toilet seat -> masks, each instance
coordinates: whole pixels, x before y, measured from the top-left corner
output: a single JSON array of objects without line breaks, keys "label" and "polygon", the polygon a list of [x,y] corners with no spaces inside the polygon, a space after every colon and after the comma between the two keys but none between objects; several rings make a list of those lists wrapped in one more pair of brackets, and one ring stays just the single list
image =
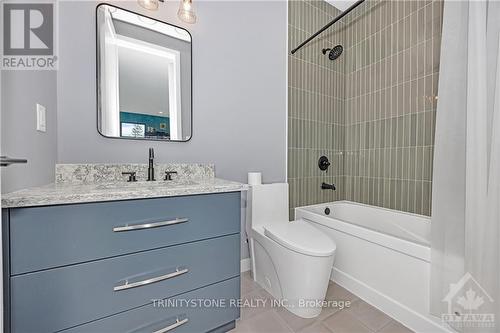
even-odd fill
[{"label": "toilet seat", "polygon": [[336,251],[336,246],[333,241],[318,229],[302,220],[298,220],[290,223],[287,222],[264,226],[264,235],[283,246],[289,249],[306,255],[322,257],[330,256]]}]

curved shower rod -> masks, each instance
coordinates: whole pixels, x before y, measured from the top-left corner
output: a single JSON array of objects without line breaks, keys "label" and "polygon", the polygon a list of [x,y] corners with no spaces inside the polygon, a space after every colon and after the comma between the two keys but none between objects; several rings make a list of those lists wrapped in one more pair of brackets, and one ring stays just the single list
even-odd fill
[{"label": "curved shower rod", "polygon": [[358,6],[366,0],[359,0],[356,2],[336,17],[330,22],[303,42],[301,44],[291,51],[291,55],[295,53],[301,48],[307,44],[313,39],[341,19]]}]

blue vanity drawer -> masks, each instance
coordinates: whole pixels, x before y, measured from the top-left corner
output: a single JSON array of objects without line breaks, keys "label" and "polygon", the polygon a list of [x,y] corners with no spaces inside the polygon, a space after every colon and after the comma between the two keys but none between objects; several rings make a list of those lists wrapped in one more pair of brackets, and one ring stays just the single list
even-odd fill
[{"label": "blue vanity drawer", "polygon": [[[169,300],[165,300],[164,307],[145,306],[113,316],[63,331],[67,333],[102,333],[131,332],[135,333],[144,332],[151,333],[174,324],[178,321],[177,327],[169,331],[173,333],[195,333],[208,332],[233,321],[239,317],[239,309],[232,304],[230,300],[239,298],[240,284],[240,279],[237,277],[175,297]],[[212,306],[203,307],[195,306],[185,306],[184,301],[196,300],[205,299],[217,301],[220,307]],[[177,307],[166,306],[168,301]]]},{"label": "blue vanity drawer", "polygon": [[[24,273],[131,253],[240,232],[240,192],[152,199],[109,202],[14,209],[10,210],[10,260],[11,275]],[[132,225],[140,228],[126,231],[124,227]],[[149,228],[151,224],[158,227]]]},{"label": "blue vanity drawer", "polygon": [[[174,296],[204,286],[240,275],[240,234],[236,234],[216,238],[133,254],[86,263],[15,276],[10,279],[11,325],[13,332],[52,332],[68,328],[95,320],[150,303],[152,299],[160,299]],[[130,288],[124,287],[127,279]]]}]

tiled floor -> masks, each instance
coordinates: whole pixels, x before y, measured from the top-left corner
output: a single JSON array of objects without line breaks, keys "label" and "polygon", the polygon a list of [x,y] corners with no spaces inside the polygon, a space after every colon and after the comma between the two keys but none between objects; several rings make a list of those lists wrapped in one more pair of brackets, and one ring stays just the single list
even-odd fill
[{"label": "tiled floor", "polygon": [[262,301],[273,298],[253,281],[249,272],[244,272],[241,279],[241,296],[244,302],[255,305],[241,308],[241,318],[237,322],[236,328],[230,332],[267,333],[362,333],[368,332],[391,333],[408,333],[412,331],[336,284],[330,283],[327,293],[326,300],[351,301],[350,307],[342,309],[334,308],[325,308],[317,318],[309,319],[304,319],[294,315],[286,309],[273,307],[269,303]]}]

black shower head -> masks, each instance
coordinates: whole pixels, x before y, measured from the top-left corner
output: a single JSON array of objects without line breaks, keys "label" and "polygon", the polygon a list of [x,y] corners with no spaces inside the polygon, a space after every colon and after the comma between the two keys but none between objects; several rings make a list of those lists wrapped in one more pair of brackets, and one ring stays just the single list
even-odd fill
[{"label": "black shower head", "polygon": [[328,56],[330,60],[334,60],[338,58],[342,53],[343,52],[343,48],[342,45],[337,45],[332,48],[326,48],[322,50],[323,54],[326,54],[329,50]]}]

